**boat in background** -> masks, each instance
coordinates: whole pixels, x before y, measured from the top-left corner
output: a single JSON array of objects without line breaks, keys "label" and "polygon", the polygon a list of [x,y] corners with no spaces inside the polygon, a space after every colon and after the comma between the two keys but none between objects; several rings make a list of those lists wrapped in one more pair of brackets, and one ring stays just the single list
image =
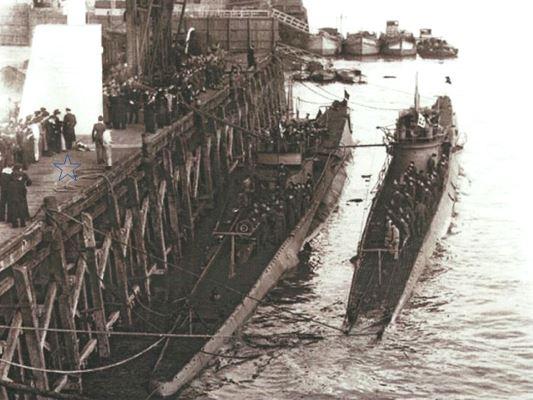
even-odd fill
[{"label": "boat in background", "polygon": [[399,25],[398,21],[387,21],[386,32],[380,36],[381,50],[381,54],[385,56],[397,57],[416,56],[417,53],[416,40],[413,34],[399,29]]},{"label": "boat in background", "polygon": [[380,50],[380,42],[378,37],[375,32],[362,31],[354,34],[347,34],[347,36],[343,43],[343,54],[351,56],[360,56],[375,55],[379,54]]},{"label": "boat in background", "polygon": [[330,28],[323,28],[319,30],[318,34],[312,35],[309,36],[308,45],[308,49],[309,51],[322,56],[336,56],[339,54],[341,49],[342,39],[338,32],[335,34],[336,29]]},{"label": "boat in background", "polygon": [[417,45],[417,51],[419,55],[423,58],[433,59],[437,59],[456,58],[458,55],[458,49],[448,44],[446,40],[432,36],[432,30],[428,28],[420,29],[420,34]]}]

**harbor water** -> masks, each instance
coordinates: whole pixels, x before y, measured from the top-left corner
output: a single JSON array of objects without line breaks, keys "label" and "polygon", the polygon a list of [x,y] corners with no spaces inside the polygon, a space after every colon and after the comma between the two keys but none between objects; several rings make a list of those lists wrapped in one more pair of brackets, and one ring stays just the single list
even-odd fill
[{"label": "harbor water", "polygon": [[[338,61],[336,65],[361,68],[369,83],[359,86],[298,84],[294,88],[295,103],[302,117],[308,112],[314,115],[318,107],[342,96],[345,88],[350,95],[351,114],[355,137],[363,143],[381,143],[381,134],[375,127],[393,125],[399,109],[412,106],[415,76],[418,71],[422,105],[431,105],[438,94],[450,94],[457,114],[460,131],[466,134],[467,142],[461,157],[462,172],[458,184],[459,193],[449,233],[441,240],[410,302],[379,343],[367,336],[344,336],[336,330],[302,320],[264,304],[225,351],[228,358],[221,359],[193,382],[180,398],[191,399],[533,399],[533,280],[531,272],[530,181],[531,140],[528,136],[527,109],[531,105],[520,94],[531,82],[524,64],[508,54],[500,57],[490,53],[499,33],[487,31],[486,43],[467,35],[466,24],[451,43],[460,48],[460,58],[453,61],[404,60]],[[349,178],[337,210],[313,241],[312,274],[288,277],[269,295],[271,303],[295,313],[302,313],[336,327],[342,325],[353,270],[349,260],[354,255],[375,182],[386,152],[379,148],[358,148],[349,170]],[[452,83],[444,83],[447,75]]]}]

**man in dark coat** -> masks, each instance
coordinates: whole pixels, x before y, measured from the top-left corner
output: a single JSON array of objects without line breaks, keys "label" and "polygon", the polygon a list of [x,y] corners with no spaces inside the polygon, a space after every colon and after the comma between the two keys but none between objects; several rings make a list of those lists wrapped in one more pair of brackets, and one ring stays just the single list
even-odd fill
[{"label": "man in dark coat", "polygon": [[75,115],[71,113],[71,109],[66,108],[66,113],[63,122],[63,136],[65,141],[65,145],[67,150],[71,150],[73,144],[76,140],[75,132],[75,128],[77,121]]},{"label": "man in dark coat", "polygon": [[164,127],[164,126],[168,125],[167,117],[168,107],[168,101],[163,92],[159,91],[156,97],[155,103],[157,118],[157,124],[158,128]]},{"label": "man in dark coat", "polygon": [[51,116],[46,120],[45,127],[46,132],[47,150],[47,154],[45,155],[52,155],[55,151],[56,147],[54,141],[55,133],[56,129],[55,125],[56,123],[56,119],[52,116]]},{"label": "man in dark coat", "polygon": [[8,193],[9,182],[10,183],[12,175],[12,168],[8,166],[2,169],[0,180],[0,220],[1,222],[5,221],[6,213],[7,209]]},{"label": "man in dark coat", "polygon": [[255,54],[255,50],[253,45],[248,46],[247,55],[248,68],[251,69],[255,69],[256,65]]},{"label": "man in dark coat", "polygon": [[21,171],[21,165],[16,164],[9,183],[8,186],[8,196],[7,200],[8,204],[8,222],[12,222],[13,228],[18,228],[20,221],[20,226],[24,227],[29,216],[29,211],[27,201],[27,191],[26,187],[31,185],[31,180],[25,172]]},{"label": "man in dark coat", "polygon": [[103,115],[98,117],[98,122],[94,124],[92,132],[92,140],[95,145],[96,151],[97,164],[101,164],[105,162],[104,158],[103,139],[103,135],[106,129],[103,119]]},{"label": "man in dark coat", "polygon": [[53,111],[53,116],[51,117],[54,121],[53,126],[52,137],[51,141],[52,147],[51,147],[54,152],[59,153],[61,152],[61,144],[62,128],[62,124],[60,118],[61,111],[57,110],[57,109]]},{"label": "man in dark coat", "polygon": [[140,95],[139,91],[135,88],[134,88],[128,92],[128,102],[127,107],[128,113],[128,117],[127,124],[139,124],[139,107]]},{"label": "man in dark coat", "polygon": [[119,101],[119,96],[117,92],[113,90],[110,95],[109,97],[110,109],[110,117],[112,124],[113,129],[120,129],[120,122]]},{"label": "man in dark coat", "polygon": [[127,103],[126,96],[123,90],[122,92],[119,92],[117,97],[116,108],[117,128],[114,129],[126,129],[127,115]]},{"label": "man in dark coat", "polygon": [[155,133],[156,129],[155,114],[155,101],[154,97],[149,94],[146,94],[145,102],[144,107],[144,115],[145,131],[149,133]]}]

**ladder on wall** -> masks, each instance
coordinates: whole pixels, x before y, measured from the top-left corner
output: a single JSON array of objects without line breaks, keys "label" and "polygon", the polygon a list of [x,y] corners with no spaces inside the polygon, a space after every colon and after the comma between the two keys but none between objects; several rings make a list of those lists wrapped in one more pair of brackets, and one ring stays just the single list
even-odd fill
[{"label": "ladder on wall", "polygon": [[276,18],[279,22],[284,24],[298,31],[305,33],[309,33],[309,24],[295,17],[276,9],[272,9],[272,17]]}]

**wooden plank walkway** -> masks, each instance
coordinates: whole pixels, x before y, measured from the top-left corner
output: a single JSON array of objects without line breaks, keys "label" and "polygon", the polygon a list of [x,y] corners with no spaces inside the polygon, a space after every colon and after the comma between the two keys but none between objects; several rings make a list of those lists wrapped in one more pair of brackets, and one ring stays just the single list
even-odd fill
[{"label": "wooden plank walkway", "polygon": [[[30,214],[32,218],[39,212],[45,196],[56,196],[60,203],[72,197],[73,193],[85,187],[89,186],[104,173],[104,167],[96,165],[96,153],[89,135],[78,135],[77,139],[90,146],[92,151],[88,152],[73,150],[68,152],[73,163],[78,161],[82,165],[76,170],[79,179],[75,181],[66,176],[60,183],[58,180],[60,172],[52,163],[57,162],[63,163],[67,152],[56,154],[51,157],[41,157],[38,163],[31,164],[26,172],[32,180],[32,185],[28,187],[28,194],[27,198]],[[131,125],[125,130],[112,130],[112,153],[114,162],[141,148],[144,125]],[[26,228],[13,228],[11,224],[4,222],[0,224],[0,245],[22,232]]]}]

